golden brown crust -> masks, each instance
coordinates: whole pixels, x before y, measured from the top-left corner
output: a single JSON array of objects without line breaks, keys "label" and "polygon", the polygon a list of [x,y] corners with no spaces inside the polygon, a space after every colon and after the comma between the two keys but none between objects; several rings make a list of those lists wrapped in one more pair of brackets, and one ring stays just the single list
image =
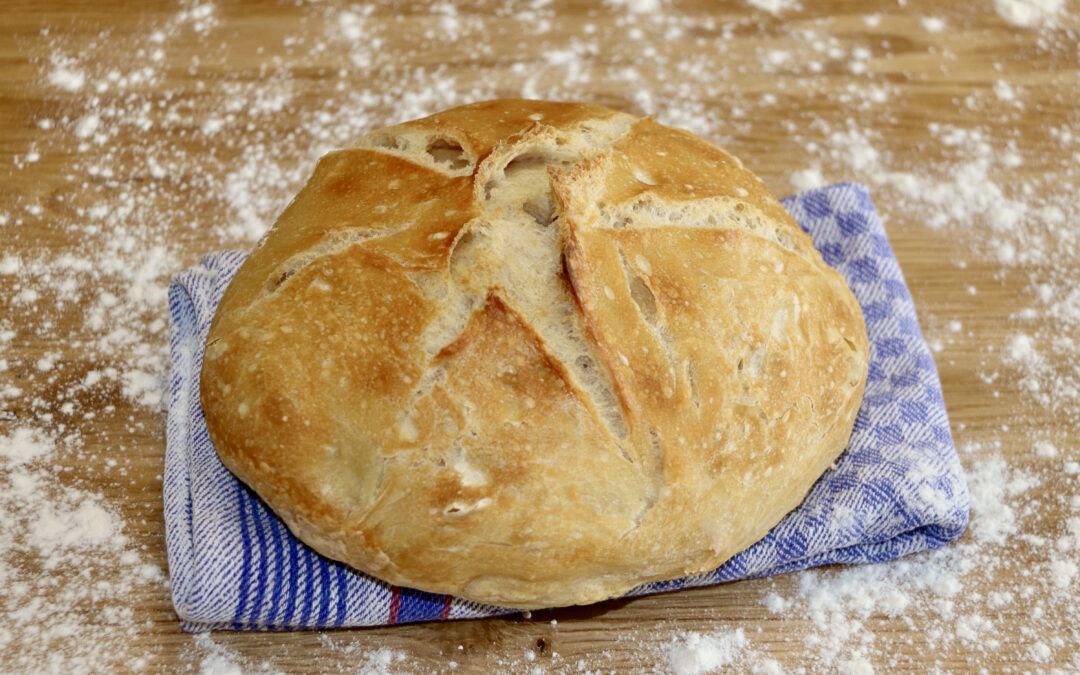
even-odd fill
[{"label": "golden brown crust", "polygon": [[796,505],[846,445],[862,395],[869,351],[861,313],[854,297],[762,183],[726,152],[693,135],[597,106],[530,101],[491,101],[374,132],[353,148],[330,154],[236,276],[222,300],[208,338],[201,393],[209,431],[225,465],[253,488],[302,539],[319,551],[393,583],[500,605],[527,608],[592,602],[620,594],[641,583],[706,571],[756,541]]}]

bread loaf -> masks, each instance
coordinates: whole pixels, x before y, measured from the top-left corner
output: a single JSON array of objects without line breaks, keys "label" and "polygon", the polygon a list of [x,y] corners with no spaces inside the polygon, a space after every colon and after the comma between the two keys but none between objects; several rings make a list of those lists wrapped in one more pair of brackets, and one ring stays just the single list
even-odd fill
[{"label": "bread loaf", "polygon": [[208,335],[200,394],[211,437],[225,466],[256,491],[297,536],[322,554],[394,584],[510,607],[529,608],[589,603],[625,593],[638,584],[708,571],[759,539],[799,502],[846,446],[863,392],[869,350],[861,311],[849,289],[760,180],[720,147],[684,131],[594,105],[503,99],[471,105],[374,132],[351,148],[328,154],[228,286]]}]

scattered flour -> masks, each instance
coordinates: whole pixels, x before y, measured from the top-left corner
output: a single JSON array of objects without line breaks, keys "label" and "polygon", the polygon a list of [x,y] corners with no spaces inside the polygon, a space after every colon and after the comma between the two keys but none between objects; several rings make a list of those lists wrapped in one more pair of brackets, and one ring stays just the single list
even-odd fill
[{"label": "scattered flour", "polygon": [[819,166],[815,166],[795,171],[790,178],[793,187],[798,191],[805,191],[824,186],[827,184],[822,174]]},{"label": "scattered flour", "polygon": [[16,428],[8,437],[0,437],[0,458],[7,460],[7,468],[10,469],[42,457],[50,453],[53,448],[51,443],[45,440],[39,432],[29,428]]},{"label": "scattered flour", "polygon": [[608,4],[616,8],[624,9],[633,13],[640,14],[655,12],[661,10],[661,0],[607,0]]},{"label": "scattered flour", "polygon": [[0,649],[5,654],[0,672],[87,673],[121,669],[137,670],[148,665],[140,654],[125,654],[121,648],[134,632],[129,599],[149,586],[163,589],[164,575],[160,567],[145,562],[126,531],[126,525],[101,496],[78,487],[58,471],[59,461],[87,455],[76,443],[57,439],[42,429],[18,425],[0,439],[0,589],[0,615],[6,617],[0,630]]},{"label": "scattered flour", "polygon": [[50,85],[69,92],[76,92],[83,88],[86,81],[86,75],[76,65],[74,60],[64,57],[53,57],[51,69],[46,78]]},{"label": "scattered flour", "polygon": [[0,274],[11,275],[17,274],[22,267],[20,258],[18,256],[9,254],[0,259]]},{"label": "scattered flour", "polygon": [[1055,18],[1064,5],[1064,0],[993,0],[994,9],[1001,17],[1011,24],[1024,27],[1034,27],[1045,23]]},{"label": "scattered flour", "polygon": [[748,651],[749,643],[742,628],[720,633],[703,635],[696,632],[675,636],[665,650],[666,661],[673,675],[700,675],[713,672],[723,668],[731,668],[745,663],[745,659],[753,655]]},{"label": "scattered flour", "polygon": [[748,4],[760,10],[776,14],[801,9],[801,4],[796,0],[745,0]]},{"label": "scattered flour", "polygon": [[[980,461],[970,469],[969,484],[972,500],[972,535],[951,546],[887,564],[800,572],[797,592],[788,598],[771,591],[761,600],[767,611],[792,619],[807,619],[809,628],[803,637],[812,665],[824,669],[836,662],[844,672],[874,672],[875,665],[887,672],[917,668],[921,662],[895,648],[888,637],[879,640],[871,625],[877,616],[900,617],[923,633],[931,649],[950,650],[960,644],[986,658],[1006,647],[995,615],[1004,608],[1026,615],[1031,632],[1048,636],[1059,630],[1057,617],[1080,620],[1080,611],[1071,595],[1060,592],[1073,587],[1078,571],[1073,547],[1080,530],[1080,518],[1055,548],[1042,547],[1046,559],[1045,572],[1027,577],[1027,585],[1002,587],[996,583],[1015,566],[1014,551],[1025,535],[1022,524],[1034,515],[1027,512],[1043,482],[1032,476],[1011,467],[1000,457],[969,446],[966,454],[979,453]],[[992,589],[984,594],[972,592],[972,587]],[[996,611],[990,616],[982,614],[989,608]]]},{"label": "scattered flour", "polygon": [[[747,0],[746,6],[778,17],[805,9],[798,22],[769,21],[795,41],[747,47],[745,33],[763,21],[760,12],[728,23],[681,14],[664,0],[609,0],[569,35],[552,31],[561,18],[545,0],[531,0],[497,10],[498,20],[523,37],[520,55],[504,53],[476,12],[442,2],[415,11],[413,28],[389,30],[393,8],[377,3],[296,5],[297,31],[281,43],[265,41],[257,78],[222,80],[231,58],[224,6],[190,1],[143,24],[144,33],[123,44],[90,37],[82,44],[46,31],[32,44],[44,100],[62,102],[27,119],[31,137],[9,171],[39,170],[63,157],[62,208],[31,193],[6,195],[0,206],[0,290],[9,300],[0,322],[0,670],[63,673],[163,670],[152,651],[133,647],[161,621],[131,609],[134,594],[167,595],[162,562],[147,558],[148,538],[160,537],[160,498],[131,490],[156,490],[128,476],[138,451],[162,444],[160,423],[167,354],[166,293],[168,278],[211,248],[250,248],[307,177],[316,158],[374,128],[498,94],[573,99],[599,92],[626,92],[613,104],[721,141],[746,158],[747,139],[780,139],[801,149],[807,161],[787,176],[798,191],[845,179],[867,183],[890,228],[917,227],[928,236],[957,234],[972,243],[971,258],[996,267],[1001,281],[1026,288],[1025,306],[1003,309],[1004,340],[979,354],[977,386],[1080,428],[1080,285],[1069,275],[1080,259],[1080,212],[1075,196],[1080,177],[1080,127],[1075,119],[1035,108],[1030,87],[1013,80],[1009,55],[995,56],[993,73],[953,95],[958,114],[949,120],[896,119],[903,56],[931,57],[951,79],[956,60],[932,43],[920,54],[894,51],[881,14],[866,14],[857,25],[863,37],[848,36],[795,0]],[[954,429],[969,476],[973,510],[970,534],[954,546],[885,565],[815,570],[763,586],[761,611],[804,627],[783,646],[810,672],[874,673],[917,669],[920,649],[962,654],[969,664],[1031,661],[1013,670],[1079,669],[1080,565],[1080,433],[1052,437],[1037,430],[1016,450],[1016,434],[992,433],[974,443],[962,426]],[[748,629],[723,627],[691,632],[674,622],[640,639],[640,666],[676,672],[782,672],[771,646]],[[1034,35],[1029,56],[1069,65],[1077,59],[1075,29],[1063,30],[1064,0],[990,0],[915,19],[930,44],[993,11],[1019,36]],[[408,655],[339,633],[319,636],[327,658],[364,674],[413,670]],[[253,662],[219,637],[191,637],[187,663],[200,673],[274,672],[292,661]],[[956,346],[983,328],[960,314],[921,317],[939,363],[948,365]],[[465,69],[398,61],[400,53],[442,54],[451,43],[468,62],[508,61],[498,87]],[[1015,134],[1018,119],[1046,113],[1045,139],[1074,161],[1049,166],[1037,145]],[[26,224],[45,221],[85,245],[55,252],[28,238]],[[496,670],[534,672],[548,659],[515,643],[511,657],[491,647]],[[821,101],[764,128],[786,102],[785,86]],[[784,86],[749,92],[731,91],[731,78],[757,72]],[[915,645],[897,644],[895,632],[877,633],[882,617],[904,621]],[[92,421],[104,416],[123,421],[123,434],[100,435]],[[826,91],[814,74],[842,72],[851,84]],[[314,84],[306,72],[314,62],[333,63]],[[588,670],[551,654],[551,670]],[[1007,629],[1005,615],[1026,617],[1019,637]],[[77,344],[82,359],[68,359],[59,344]],[[1064,108],[1076,93],[1058,79]],[[981,288],[956,297],[981,302]],[[1031,459],[1016,467],[1005,456]]]},{"label": "scattered flour", "polygon": [[355,644],[341,640],[336,640],[332,634],[322,633],[319,637],[321,647],[334,655],[346,658],[351,665],[351,672],[357,675],[384,675],[392,673],[411,671],[409,664],[409,656],[401,651],[385,647],[373,649],[362,649]]},{"label": "scattered flour", "polygon": [[938,17],[923,17],[920,21],[921,27],[928,32],[935,33],[943,31],[947,25],[945,21]]},{"label": "scattered flour", "polygon": [[274,668],[267,662],[253,663],[234,650],[214,641],[210,633],[204,633],[193,636],[192,640],[193,650],[199,657],[199,675],[245,675],[250,674],[281,675],[281,671]]}]

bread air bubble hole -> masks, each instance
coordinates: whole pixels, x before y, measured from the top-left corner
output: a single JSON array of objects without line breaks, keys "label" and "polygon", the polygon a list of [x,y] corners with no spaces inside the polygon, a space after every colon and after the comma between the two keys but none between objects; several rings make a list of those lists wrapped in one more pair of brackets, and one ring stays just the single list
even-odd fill
[{"label": "bread air bubble hole", "polygon": [[535,221],[538,226],[546,228],[558,217],[555,214],[555,203],[550,193],[544,192],[529,199],[523,204],[522,209]]},{"label": "bread air bubble hole", "polygon": [[662,475],[664,460],[664,452],[663,443],[659,434],[650,425],[648,429],[649,446],[651,453],[650,462],[655,472]]},{"label": "bread air bubble hole", "polygon": [[479,241],[479,237],[475,232],[470,230],[461,235],[455,242],[449,258],[449,268],[453,277],[461,277],[475,266]]},{"label": "bread air bubble hole", "polygon": [[696,376],[696,370],[694,362],[688,359],[685,362],[685,368],[686,378],[690,389],[692,400],[696,408],[700,408],[700,402]]},{"label": "bread air bubble hole", "polygon": [[276,291],[290,278],[306,264],[309,260],[303,259],[304,260],[295,261],[287,269],[280,270],[269,279],[266,285],[266,293],[272,293]]},{"label": "bread air bubble hole", "polygon": [[270,290],[275,290],[279,287],[289,278],[295,273],[295,269],[292,269],[281,272],[276,278],[271,281]]},{"label": "bread air bubble hole", "polygon": [[595,364],[591,358],[587,356],[578,356],[575,362],[579,369],[584,373],[586,377],[591,377]]},{"label": "bread air bubble hole", "polygon": [[466,168],[470,163],[470,158],[461,145],[451,140],[440,138],[435,138],[428,143],[425,151],[436,163],[448,166],[452,170],[458,170]]},{"label": "bread air bubble hole", "polygon": [[629,283],[629,288],[631,296],[644,318],[650,323],[655,323],[657,319],[657,307],[655,297],[651,290],[641,277],[628,271]]},{"label": "bread air bubble hole", "polygon": [[372,138],[372,142],[375,147],[399,151],[404,151],[408,149],[408,141],[401,137],[390,135],[379,135]]},{"label": "bread air bubble hole", "polygon": [[621,440],[625,440],[629,434],[627,423],[620,411],[620,405],[616,395],[608,386],[598,385],[595,389],[599,405],[599,412],[611,431]]},{"label": "bread air bubble hole", "polygon": [[775,233],[775,237],[778,244],[784,248],[793,251],[797,249],[797,245],[795,240],[787,231],[777,230]]},{"label": "bread air bubble hole", "polygon": [[533,171],[544,168],[549,165],[560,166],[565,166],[572,162],[570,158],[560,153],[548,152],[540,150],[532,150],[518,155],[508,162],[504,169],[504,176],[509,180],[513,179],[515,175],[528,171]]}]

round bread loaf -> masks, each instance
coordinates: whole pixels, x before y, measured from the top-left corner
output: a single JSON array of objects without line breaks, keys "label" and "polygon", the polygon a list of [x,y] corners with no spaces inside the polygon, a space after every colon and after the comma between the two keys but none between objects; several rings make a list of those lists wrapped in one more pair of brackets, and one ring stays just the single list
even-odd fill
[{"label": "round bread loaf", "polygon": [[692,134],[602,106],[503,99],[471,105],[375,132],[351,148],[329,154],[228,286],[208,335],[200,394],[211,437],[225,465],[258,493],[298,537],[321,553],[391,583],[508,607],[531,608],[588,603],[625,593],[640,583],[709,571],[762,537],[799,502],[846,446],[863,392],[869,348],[860,308],[845,284],[760,180],[722,149]]}]

